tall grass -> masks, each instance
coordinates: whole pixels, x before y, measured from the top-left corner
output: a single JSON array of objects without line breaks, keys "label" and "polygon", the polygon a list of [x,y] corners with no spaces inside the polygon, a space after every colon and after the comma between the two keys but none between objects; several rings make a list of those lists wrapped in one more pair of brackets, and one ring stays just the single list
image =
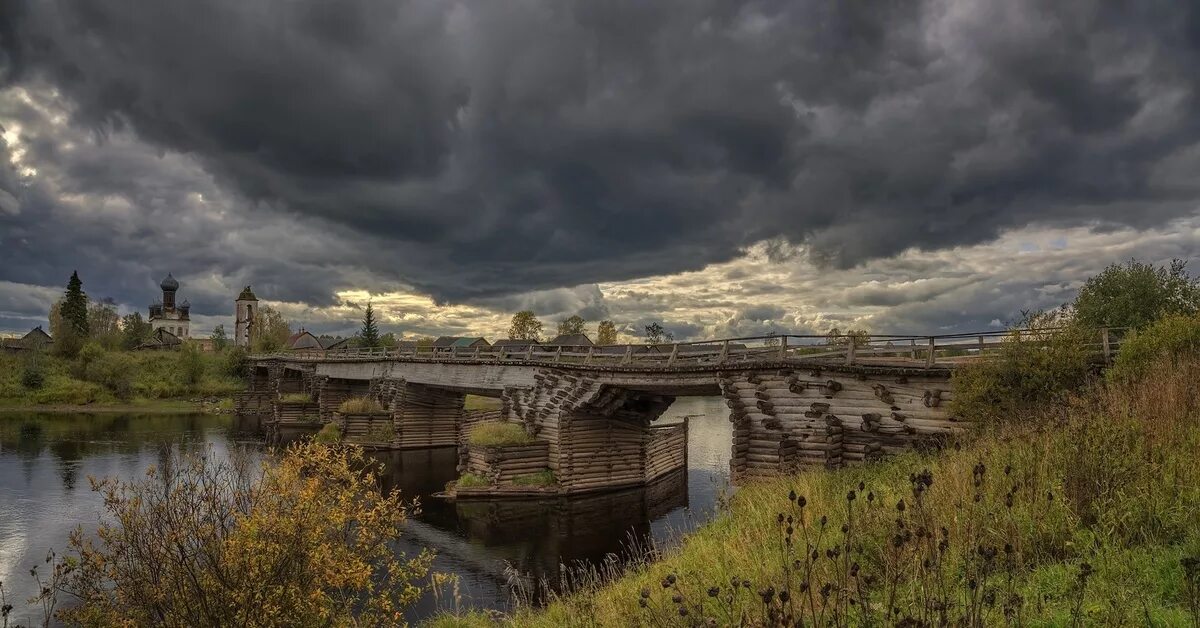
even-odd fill
[{"label": "tall grass", "polygon": [[339,406],[338,411],[343,414],[377,414],[386,412],[385,408],[375,399],[367,397],[352,397],[342,402]]},{"label": "tall grass", "polygon": [[[1195,460],[1200,444],[1200,360],[1191,359],[1151,363],[1136,383],[1108,382],[1063,401],[1066,409],[1047,418],[1003,426],[961,445],[925,455],[911,453],[881,463],[833,472],[815,471],[746,485],[732,498],[730,508],[655,563],[635,565],[621,578],[557,598],[544,609],[519,608],[505,621],[517,626],[883,625],[1196,625],[1200,620],[1200,467]],[[438,625],[478,625],[489,623],[481,614],[439,618]]]},{"label": "tall grass", "polygon": [[508,422],[496,421],[486,421],[478,423],[470,428],[468,439],[469,445],[482,446],[507,446],[534,443],[533,437],[527,433],[523,425]]}]

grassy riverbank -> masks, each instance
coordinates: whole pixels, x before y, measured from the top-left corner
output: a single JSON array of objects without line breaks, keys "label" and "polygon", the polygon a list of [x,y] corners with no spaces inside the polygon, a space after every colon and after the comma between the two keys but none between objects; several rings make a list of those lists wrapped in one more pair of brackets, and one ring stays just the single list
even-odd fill
[{"label": "grassy riverbank", "polygon": [[0,411],[78,412],[84,411],[186,412],[199,410],[195,398],[224,398],[243,388],[244,383],[236,374],[236,357],[225,353],[204,353],[192,348],[179,351],[109,351],[90,344],[77,357],[67,358],[48,354],[0,355]]},{"label": "grassy riverbank", "polygon": [[[501,622],[521,626],[662,626],[715,625],[784,625],[785,615],[815,625],[895,625],[908,617],[922,625],[970,623],[1028,625],[1191,625],[1200,620],[1200,466],[1195,463],[1200,441],[1200,360],[1191,357],[1176,364],[1167,359],[1146,369],[1135,381],[1100,385],[1076,397],[1067,410],[975,436],[926,456],[911,454],[869,466],[832,472],[817,471],[745,485],[732,499],[729,509],[655,562],[636,566],[612,582],[593,584],[540,610],[521,610]],[[445,615],[432,622],[435,626],[486,626],[497,622],[482,614]]]}]

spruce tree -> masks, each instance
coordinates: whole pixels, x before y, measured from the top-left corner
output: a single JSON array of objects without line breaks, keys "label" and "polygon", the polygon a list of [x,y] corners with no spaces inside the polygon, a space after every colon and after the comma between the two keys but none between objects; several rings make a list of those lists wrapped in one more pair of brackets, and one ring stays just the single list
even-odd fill
[{"label": "spruce tree", "polygon": [[88,299],[82,288],[82,283],[77,274],[74,270],[69,280],[61,308],[61,314],[68,328],[80,338],[86,338],[89,334],[88,311]]},{"label": "spruce tree", "polygon": [[380,336],[374,316],[372,303],[368,302],[364,315],[362,327],[358,335],[361,346],[373,348],[381,346]]}]

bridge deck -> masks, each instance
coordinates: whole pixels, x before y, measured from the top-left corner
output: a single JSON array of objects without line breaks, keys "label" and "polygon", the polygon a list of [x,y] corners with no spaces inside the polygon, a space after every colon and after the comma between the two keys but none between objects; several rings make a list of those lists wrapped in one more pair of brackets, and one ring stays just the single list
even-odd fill
[{"label": "bridge deck", "polygon": [[[844,336],[772,335],[665,344],[586,346],[531,345],[522,351],[507,350],[503,347],[447,348],[428,346],[395,349],[383,348],[348,348],[329,350],[294,350],[251,356],[257,360],[272,359],[306,362],[396,361],[475,364],[486,363],[521,364],[551,367],[578,367],[646,371],[677,370],[683,372],[701,370],[705,371],[773,364],[875,367],[897,369],[953,369],[961,365],[994,355],[1005,342],[1018,338],[1025,342],[1047,343],[1056,330],[1007,330],[930,336],[872,335]],[[1098,329],[1086,345],[1098,358],[1108,361],[1119,346],[1121,329]]]}]

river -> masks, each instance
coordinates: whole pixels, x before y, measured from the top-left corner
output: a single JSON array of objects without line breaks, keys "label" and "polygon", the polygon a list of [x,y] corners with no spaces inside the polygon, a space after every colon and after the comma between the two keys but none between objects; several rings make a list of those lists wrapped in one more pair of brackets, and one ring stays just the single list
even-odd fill
[{"label": "river", "polygon": [[[679,398],[656,424],[676,422],[686,415],[690,418],[688,469],[647,487],[581,497],[523,501],[447,502],[430,496],[456,477],[454,448],[376,453],[386,466],[385,486],[398,488],[406,499],[419,499],[421,512],[406,526],[406,553],[426,547],[437,551],[433,569],[459,576],[457,590],[426,596],[406,614],[414,622],[443,609],[465,606],[505,610],[510,607],[512,582],[560,581],[564,563],[573,574],[582,566],[600,566],[610,556],[626,557],[629,547],[668,546],[712,516],[721,493],[726,492],[731,430],[721,398]],[[28,569],[42,563],[49,549],[64,550],[69,532],[78,524],[93,530],[101,514],[102,499],[90,490],[88,476],[139,479],[149,465],[159,464],[170,451],[211,451],[222,457],[235,448],[262,449],[261,435],[234,417],[216,415],[0,414],[0,578],[10,603],[16,607],[10,620],[20,624],[39,623],[41,614],[23,602],[37,591]]]}]

